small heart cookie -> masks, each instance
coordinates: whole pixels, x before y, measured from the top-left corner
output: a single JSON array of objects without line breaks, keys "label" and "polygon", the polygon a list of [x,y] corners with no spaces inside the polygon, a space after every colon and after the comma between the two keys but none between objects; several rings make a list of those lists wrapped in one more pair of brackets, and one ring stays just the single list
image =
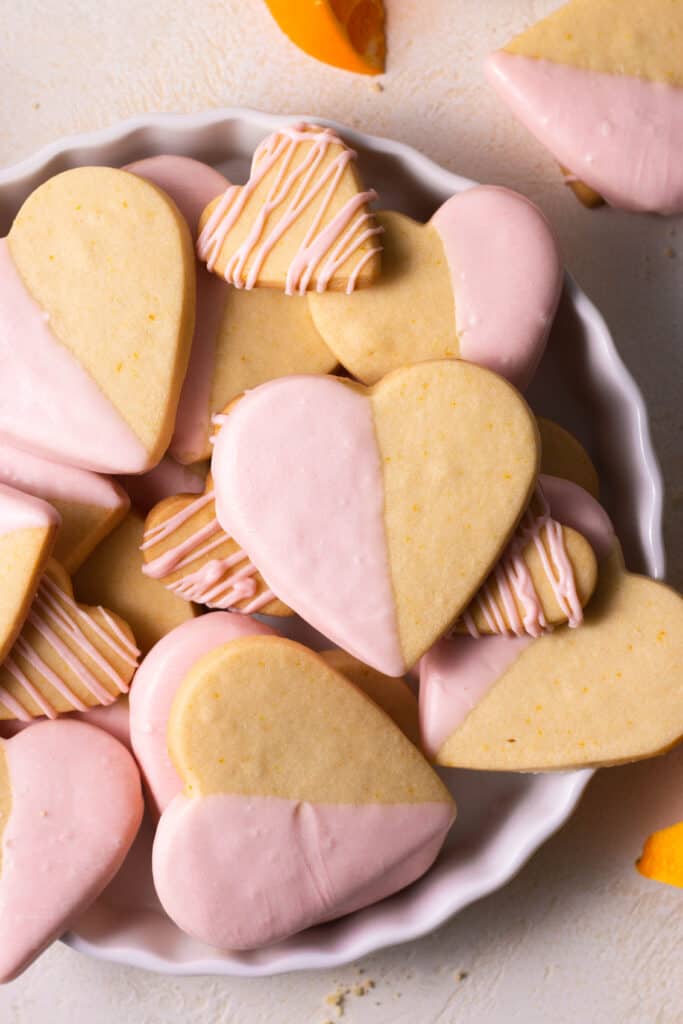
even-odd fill
[{"label": "small heart cookie", "polygon": [[374,191],[364,191],[354,163],[356,156],[332,130],[309,124],[297,124],[283,127],[262,141],[254,153],[249,180],[244,186],[231,186],[202,213],[197,252],[208,268],[236,287],[251,289],[256,286],[278,288],[290,295],[313,290],[351,291],[372,283],[379,274],[381,245],[378,236],[382,233],[367,205],[376,197]]},{"label": "small heart cookie", "polygon": [[143,805],[139,776],[133,758],[123,746],[100,729],[77,721],[40,722],[8,740],[0,740],[0,983],[15,978],[97,898],[120,868],[142,821]]},{"label": "small heart cookie", "polygon": [[[241,393],[267,380],[290,373],[327,373],[337,365],[337,361],[325,344],[314,326],[308,305],[304,298],[292,299],[273,289],[256,289],[250,292],[230,287],[197,262],[197,313],[190,362],[179,402],[170,454],[185,464],[210,457],[211,414],[219,411]],[[187,221],[192,235],[196,234],[201,213],[211,200],[231,186],[227,179],[208,165],[183,156],[161,155],[129,165],[126,169],[156,184],[171,196]],[[180,493],[185,488],[177,487],[173,493]]]},{"label": "small heart cookie", "polygon": [[204,493],[197,497],[182,494],[163,500],[151,510],[146,519],[144,534],[140,546],[144,563],[142,571],[148,578],[161,581],[167,589],[180,598],[216,609],[233,609],[248,614],[258,612],[279,616],[292,614],[291,610],[279,601],[245,552],[220,525],[217,518],[213,483],[210,473],[206,479]]},{"label": "small heart cookie", "polygon": [[59,527],[60,519],[55,509],[44,501],[5,485],[0,483],[0,595],[0,663],[10,649],[23,624],[45,568]]},{"label": "small heart cookie", "polygon": [[260,637],[238,639],[205,655],[188,673],[174,700],[168,730],[169,751],[186,787],[163,812],[152,849],[154,882],[164,909],[184,931],[218,948],[249,949],[269,944],[310,926],[366,906],[410,884],[432,865],[456,813],[449,793],[412,744],[374,703],[307,648],[279,637]]},{"label": "small heart cookie", "polygon": [[115,482],[106,477],[70,466],[57,464],[40,456],[13,447],[0,439],[0,482],[47,501],[57,510],[61,519],[52,554],[69,573],[75,572],[97,545],[124,517],[130,504],[127,495]]},{"label": "small heart cookie", "polygon": [[448,199],[425,226],[399,213],[385,212],[376,215],[384,230],[382,276],[372,287],[348,299],[338,295],[309,295],[309,304],[317,330],[344,367],[358,379],[370,385],[394,369],[420,361],[454,356],[492,369],[522,388],[528,383],[542,355],[560,295],[563,274],[556,242],[544,215],[527,199],[506,189],[486,186],[471,188]]},{"label": "small heart cookie", "polygon": [[126,693],[137,666],[139,653],[129,626],[116,615],[101,607],[93,608],[76,604],[70,578],[56,561],[50,560],[16,641],[0,666],[0,719],[18,719],[23,722],[44,714],[52,719],[59,713],[75,710],[84,711],[97,704],[109,705],[122,693]]},{"label": "small heart cookie", "polygon": [[289,377],[265,384],[244,396],[230,412],[217,435],[212,463],[218,521],[246,552],[278,596],[333,642],[386,675],[401,676],[456,621],[499,557],[530,498],[535,483],[539,453],[535,421],[522,398],[508,383],[486,370],[455,360],[420,364],[394,372],[372,389],[332,377]]},{"label": "small heart cookie", "polygon": [[[440,641],[421,662],[420,709],[423,743],[438,764],[478,769],[536,771],[614,764],[653,756],[675,744],[683,734],[683,599],[667,586],[626,572],[613,544],[613,533],[604,513],[588,493],[565,481],[558,481],[564,492],[572,495],[574,506],[569,515],[582,519],[583,527],[601,561],[599,582],[580,629],[561,628],[538,639],[493,637],[476,640],[466,637]],[[561,508],[554,513],[563,519]]]},{"label": "small heart cookie", "polygon": [[541,443],[541,473],[573,482],[584,489],[596,499],[599,499],[599,480],[597,471],[590,457],[583,446],[574,435],[555,422],[542,417],[537,417],[537,421]]},{"label": "small heart cookie", "polygon": [[197,606],[176,596],[157,581],[143,574],[143,559],[140,549],[144,532],[144,520],[137,512],[131,511],[119,525],[96,549],[73,577],[74,592],[78,601],[91,605],[103,605],[122,618],[131,627],[140,651],[144,655],[168,632],[197,614]]},{"label": "small heart cookie", "polygon": [[66,171],[46,181],[25,200],[6,239],[0,241],[0,363],[0,434],[18,446],[81,468],[117,473],[141,473],[156,464],[167,449],[189,353],[195,306],[194,260],[188,227],[173,203],[163,192],[135,175],[105,167],[83,167]]}]

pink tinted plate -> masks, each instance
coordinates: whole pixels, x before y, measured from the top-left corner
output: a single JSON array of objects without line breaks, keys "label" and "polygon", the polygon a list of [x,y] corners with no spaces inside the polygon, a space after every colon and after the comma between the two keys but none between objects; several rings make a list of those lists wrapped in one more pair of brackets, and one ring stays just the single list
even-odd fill
[{"label": "pink tinted plate", "polygon": [[[221,953],[183,935],[160,911],[151,883],[149,864],[151,827],[146,823],[121,874],[64,939],[77,949],[97,957],[174,974],[261,975],[342,964],[388,945],[408,941],[433,930],[462,908],[508,882],[533,852],[571,815],[590,776],[590,771],[531,775],[453,771],[442,772],[458,803],[459,816],[445,847],[433,868],[417,884],[381,903],[268,948],[250,953]],[[595,458],[601,477],[604,500],[615,522],[631,568],[661,577],[664,567],[661,522],[662,482],[652,445],[642,396],[618,355],[602,317],[569,276],[546,354],[528,396],[535,410],[564,424],[581,438]],[[42,181],[68,167],[86,164],[121,165],[163,152],[179,153],[212,163],[237,183],[246,179],[251,152],[264,135],[291,119],[242,110],[226,110],[186,116],[162,115],[144,116],[102,132],[65,139],[0,174],[0,229],[5,234],[23,198]],[[358,151],[364,179],[379,190],[383,204],[425,221],[448,196],[472,183],[445,170],[406,145],[333,125]]]}]

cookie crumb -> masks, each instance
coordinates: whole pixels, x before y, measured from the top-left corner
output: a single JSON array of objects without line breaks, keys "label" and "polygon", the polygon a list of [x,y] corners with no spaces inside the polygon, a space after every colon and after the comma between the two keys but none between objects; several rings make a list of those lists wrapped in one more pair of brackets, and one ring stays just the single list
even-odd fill
[{"label": "cookie crumb", "polygon": [[333,1008],[337,1018],[341,1018],[344,1014],[345,1006],[345,998],[349,991],[349,989],[345,987],[341,987],[329,994],[325,998],[325,1004]]},{"label": "cookie crumb", "polygon": [[32,110],[36,110],[40,109],[41,105],[40,102],[36,101],[32,103]]},{"label": "cookie crumb", "polygon": [[384,92],[384,85],[379,81],[376,80],[372,82],[372,87],[373,91],[380,93]]},{"label": "cookie crumb", "polygon": [[464,970],[460,970],[455,974],[455,978],[459,983],[467,979],[469,975],[469,972]]},{"label": "cookie crumb", "polygon": [[667,257],[672,260],[677,258],[677,254],[676,250],[671,247],[667,247],[664,252]]},{"label": "cookie crumb", "polygon": [[364,997],[371,990],[375,987],[375,983],[373,979],[368,979],[360,983],[355,984],[352,989],[352,995],[359,997]]}]

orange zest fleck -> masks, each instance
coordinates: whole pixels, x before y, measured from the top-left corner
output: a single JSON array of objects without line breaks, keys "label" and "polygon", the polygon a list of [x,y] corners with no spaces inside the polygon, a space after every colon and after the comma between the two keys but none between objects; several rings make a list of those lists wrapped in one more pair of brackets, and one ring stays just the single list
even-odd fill
[{"label": "orange zest fleck", "polygon": [[636,862],[636,867],[641,874],[650,879],[683,888],[683,821],[667,828],[655,832],[646,840],[641,858]]},{"label": "orange zest fleck", "polygon": [[294,44],[306,53],[327,64],[353,72],[371,75],[381,74],[384,70],[386,48],[384,28],[385,16],[383,0],[266,0],[266,4],[278,25]]}]

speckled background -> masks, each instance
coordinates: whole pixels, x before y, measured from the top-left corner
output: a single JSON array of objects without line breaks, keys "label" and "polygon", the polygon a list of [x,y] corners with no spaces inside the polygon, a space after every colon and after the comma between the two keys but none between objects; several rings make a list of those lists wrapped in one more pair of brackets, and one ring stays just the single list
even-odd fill
[{"label": "speckled background", "polygon": [[[683,220],[584,211],[560,184],[554,164],[508,116],[482,79],[481,57],[514,32],[558,5],[557,0],[389,0],[389,70],[379,82],[334,71],[300,55],[272,24],[261,0],[156,0],[155,4],[131,0],[4,0],[0,38],[0,166],[10,164],[61,135],[99,127],[144,111],[197,111],[208,107],[242,105],[280,112],[319,114],[411,143],[449,168],[478,180],[509,185],[532,197],[550,217],[559,235],[567,265],[606,316],[622,354],[645,394],[667,486],[666,529],[670,581],[683,587],[683,402]],[[632,868],[645,833],[683,815],[683,750],[652,763],[599,773],[572,822],[540,851],[511,885],[471,908],[434,935],[410,946],[384,952],[348,969],[263,980],[170,979],[90,961],[58,944],[18,981],[0,990],[0,1022],[8,1024],[318,1024],[342,1018],[353,1024],[562,1024],[683,1022],[683,893],[642,880]]]}]

